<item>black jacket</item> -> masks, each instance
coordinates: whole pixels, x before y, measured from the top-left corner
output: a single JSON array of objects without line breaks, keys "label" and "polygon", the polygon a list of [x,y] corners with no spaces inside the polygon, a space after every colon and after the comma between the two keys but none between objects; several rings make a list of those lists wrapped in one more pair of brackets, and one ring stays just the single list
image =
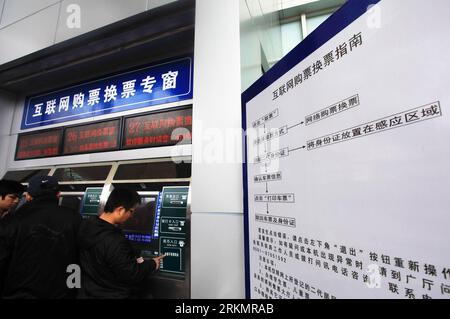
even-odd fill
[{"label": "black jacket", "polygon": [[139,284],[143,283],[149,274],[155,270],[156,266],[155,262],[152,260],[138,264],[136,260],[136,255],[130,243],[119,228],[99,218],[96,217],[83,220],[79,230],[78,239],[80,250],[80,258],[82,274],[81,279],[81,286],[79,298],[97,298],[120,299],[136,297],[139,289]]},{"label": "black jacket", "polygon": [[3,284],[1,294],[3,298],[71,298],[76,293],[68,288],[66,282],[69,275],[67,271],[68,264],[78,264],[78,257],[76,245],[76,235],[82,218],[78,213],[67,208],[58,207],[56,198],[41,198],[25,204],[12,215],[5,217],[0,226],[0,280]]}]

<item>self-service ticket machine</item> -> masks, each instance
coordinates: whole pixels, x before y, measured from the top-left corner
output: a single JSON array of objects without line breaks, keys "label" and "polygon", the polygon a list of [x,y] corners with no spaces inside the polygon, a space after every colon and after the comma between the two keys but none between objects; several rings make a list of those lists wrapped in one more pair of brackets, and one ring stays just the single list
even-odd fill
[{"label": "self-service ticket machine", "polygon": [[89,218],[97,215],[102,211],[107,199],[114,188],[122,187],[134,189],[141,195],[141,203],[131,218],[122,227],[124,234],[136,250],[136,254],[148,259],[161,255],[166,255],[161,265],[161,269],[148,278],[142,287],[141,298],[170,299],[190,298],[190,223],[189,214],[190,206],[189,195],[190,175],[191,167],[189,162],[191,158],[181,158],[178,164],[169,159],[165,159],[99,164],[86,164],[79,166],[55,167],[47,169],[28,171],[28,175],[23,171],[9,172],[5,177],[20,176],[20,181],[26,184],[26,180],[37,174],[53,175],[60,180],[61,191],[60,204],[79,211],[83,218]]},{"label": "self-service ticket machine", "polygon": [[[149,259],[161,255],[166,255],[161,264],[160,271],[148,278],[143,288],[141,298],[189,298],[189,221],[187,217],[188,211],[189,186],[168,186],[159,191],[139,191],[141,202],[133,215],[122,227],[124,233],[135,249],[137,255]],[[98,208],[102,202],[102,188],[87,188],[82,201],[81,212],[84,218],[89,218],[97,215]]]},{"label": "self-service ticket machine", "polygon": [[190,279],[190,247],[189,239],[190,221],[188,217],[189,199],[189,187],[185,186],[174,186],[170,187],[164,187],[159,197],[159,202],[157,212],[157,224],[159,224],[159,232],[158,236],[159,248],[159,254],[166,256],[161,263],[161,269],[157,275],[150,278],[146,284],[150,287],[155,287],[151,289],[155,298],[189,298],[190,292],[189,277]]}]

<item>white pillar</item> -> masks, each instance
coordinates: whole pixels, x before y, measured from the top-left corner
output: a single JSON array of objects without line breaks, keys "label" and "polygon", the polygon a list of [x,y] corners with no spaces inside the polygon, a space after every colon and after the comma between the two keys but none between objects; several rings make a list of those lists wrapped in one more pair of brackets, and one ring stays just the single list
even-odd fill
[{"label": "white pillar", "polygon": [[[16,98],[13,94],[8,93],[4,91],[0,91],[0,178],[2,178],[6,172],[7,168],[7,164],[11,156],[10,151],[11,134],[13,118],[14,114]],[[15,145],[13,149],[15,150]]]},{"label": "white pillar", "polygon": [[239,0],[196,0],[196,9],[194,64],[193,149],[192,184],[192,225],[191,292],[192,298],[243,298],[245,294],[244,271],[244,255],[242,201],[242,159],[240,139],[241,118],[239,4]]}]

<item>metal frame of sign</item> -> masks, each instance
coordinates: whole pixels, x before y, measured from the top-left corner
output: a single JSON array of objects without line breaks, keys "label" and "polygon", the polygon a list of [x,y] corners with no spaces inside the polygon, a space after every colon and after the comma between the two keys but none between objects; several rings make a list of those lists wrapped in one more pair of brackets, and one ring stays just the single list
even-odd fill
[{"label": "metal frame of sign", "polygon": [[[365,13],[369,7],[380,2],[382,0],[350,0],[345,4],[299,44],[243,93],[241,97],[242,107],[242,127],[245,133],[247,129],[246,120],[246,104],[290,70],[314,52]],[[248,187],[247,182],[248,178],[247,165],[247,139],[245,136],[244,142],[243,181],[244,232],[245,270],[245,281],[246,297],[251,299],[250,280],[249,222],[248,199]]]}]

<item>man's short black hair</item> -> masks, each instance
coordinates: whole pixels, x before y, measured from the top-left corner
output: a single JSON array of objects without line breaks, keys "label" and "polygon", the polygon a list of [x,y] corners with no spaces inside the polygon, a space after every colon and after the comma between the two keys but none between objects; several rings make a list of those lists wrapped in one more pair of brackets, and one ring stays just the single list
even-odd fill
[{"label": "man's short black hair", "polygon": [[105,205],[104,212],[107,213],[111,213],[117,208],[121,206],[127,210],[132,209],[135,205],[139,204],[141,200],[140,195],[136,191],[124,188],[118,188],[113,190],[108,199]]},{"label": "man's short black hair", "polygon": [[2,199],[6,199],[4,198],[9,194],[13,194],[19,197],[20,197],[25,190],[25,186],[24,186],[20,183],[16,181],[3,179],[1,180],[0,181],[0,195]]}]

